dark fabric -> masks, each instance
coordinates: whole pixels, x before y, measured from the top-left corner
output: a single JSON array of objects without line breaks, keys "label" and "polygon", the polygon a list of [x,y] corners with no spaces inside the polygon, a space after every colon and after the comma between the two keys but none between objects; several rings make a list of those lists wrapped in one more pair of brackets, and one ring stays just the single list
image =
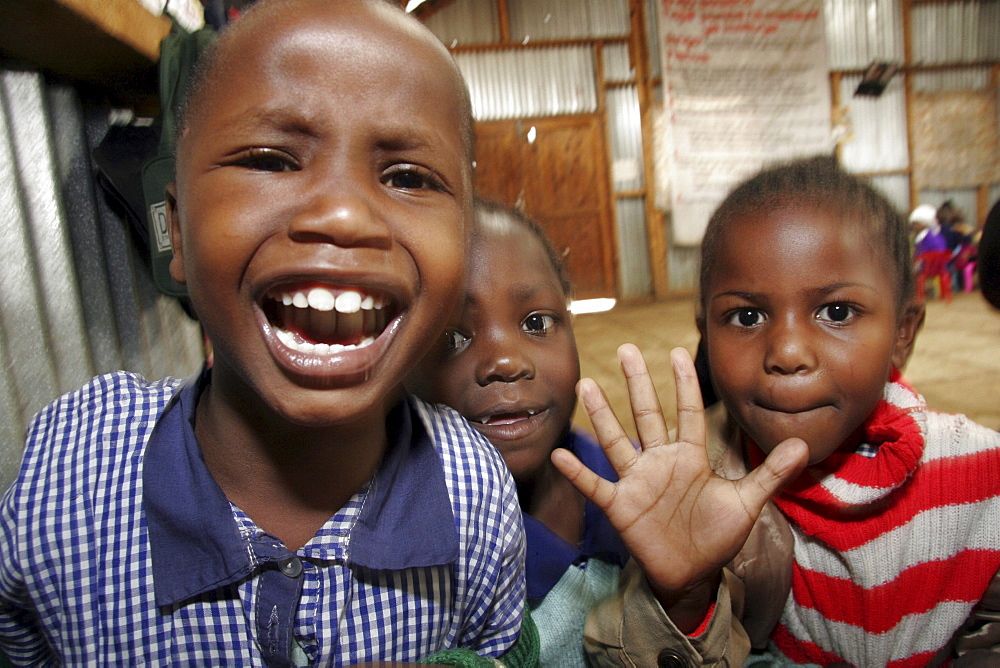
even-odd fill
[{"label": "dark fabric", "polygon": [[996,308],[1000,309],[1000,199],[991,209],[984,224],[983,230],[979,245],[977,265],[981,290],[987,301]]},{"label": "dark fabric", "polygon": [[[623,542],[602,511],[588,501],[585,506],[584,529],[583,539],[579,545],[570,544],[533,517],[523,513],[526,538],[526,576],[528,601],[534,603],[540,601],[552,588],[572,565],[578,565],[592,558],[623,566],[628,561],[629,553]],[[573,452],[585,466],[609,481],[616,482],[618,478],[599,445],[584,433],[570,431],[559,445]]]}]

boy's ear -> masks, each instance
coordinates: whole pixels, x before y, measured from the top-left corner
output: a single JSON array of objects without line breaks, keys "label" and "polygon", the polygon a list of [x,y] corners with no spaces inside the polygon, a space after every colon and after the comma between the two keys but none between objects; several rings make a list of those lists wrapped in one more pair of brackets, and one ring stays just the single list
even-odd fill
[{"label": "boy's ear", "polygon": [[892,362],[894,367],[900,370],[904,368],[912,353],[917,335],[923,326],[926,314],[924,301],[913,300],[905,306],[897,329],[892,356]]},{"label": "boy's ear", "polygon": [[170,275],[177,283],[185,284],[185,275],[183,265],[183,252],[179,216],[176,198],[176,183],[169,183],[166,187],[166,211],[173,254],[169,266]]}]

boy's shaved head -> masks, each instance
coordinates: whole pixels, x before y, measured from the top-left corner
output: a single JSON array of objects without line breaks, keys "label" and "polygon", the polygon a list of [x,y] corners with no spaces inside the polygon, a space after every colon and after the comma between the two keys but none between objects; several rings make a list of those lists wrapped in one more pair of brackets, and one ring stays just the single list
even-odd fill
[{"label": "boy's shaved head", "polygon": [[176,179],[167,205],[174,251],[170,275],[188,287],[192,304],[215,348],[215,380],[225,377],[289,423],[320,428],[381,420],[384,402],[395,400],[403,379],[441,329],[458,293],[464,267],[465,237],[472,204],[471,117],[468,92],[449,52],[424,26],[395,7],[379,0],[262,0],[223,33],[203,61],[181,120],[184,128],[177,144]]},{"label": "boy's shaved head", "polygon": [[[274,18],[294,12],[307,14],[317,11],[330,11],[342,13],[367,12],[372,19],[392,26],[417,41],[425,42],[427,47],[440,53],[442,61],[447,63],[453,74],[460,104],[465,111],[462,115],[467,121],[461,129],[470,160],[472,159],[474,139],[472,124],[471,98],[461,73],[448,50],[429,29],[396,5],[384,0],[260,0],[236,21],[225,28],[217,39],[200,58],[194,71],[179,112],[177,145],[178,153],[192,123],[196,123],[206,101],[212,97],[211,92],[217,81],[230,75],[233,70],[243,66],[239,59],[240,45],[246,40],[267,39],[270,26]],[[400,67],[406,67],[408,63],[403,62]]]}]

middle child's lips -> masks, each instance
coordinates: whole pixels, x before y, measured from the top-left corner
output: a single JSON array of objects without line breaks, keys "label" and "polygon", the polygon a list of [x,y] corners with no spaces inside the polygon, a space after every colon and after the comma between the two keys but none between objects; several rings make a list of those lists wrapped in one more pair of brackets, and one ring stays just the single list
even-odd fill
[{"label": "middle child's lips", "polygon": [[551,416],[548,408],[501,411],[484,415],[470,420],[475,429],[494,442],[518,440],[533,433]]}]

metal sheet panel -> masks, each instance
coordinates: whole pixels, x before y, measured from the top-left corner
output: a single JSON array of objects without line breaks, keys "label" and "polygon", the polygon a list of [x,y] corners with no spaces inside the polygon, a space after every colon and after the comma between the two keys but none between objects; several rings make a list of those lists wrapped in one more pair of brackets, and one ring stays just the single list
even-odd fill
[{"label": "metal sheet panel", "polygon": [[949,90],[965,90],[969,89],[976,90],[986,89],[990,87],[990,67],[984,66],[913,73],[913,92],[937,92]]},{"label": "metal sheet panel", "polygon": [[451,47],[460,45],[497,43],[500,38],[499,24],[495,0],[455,0],[429,16],[424,22],[443,43]]},{"label": "metal sheet panel", "polygon": [[628,82],[633,80],[635,75],[630,59],[627,44],[623,43],[608,43],[603,46],[602,51],[605,82]]},{"label": "metal sheet panel", "polygon": [[856,173],[898,170],[907,168],[909,159],[907,145],[905,99],[902,77],[894,77],[880,97],[852,97],[861,79],[860,75],[851,75],[841,78],[841,96],[849,110],[852,137],[842,147],[842,163],[847,170]]},{"label": "metal sheet panel", "polygon": [[904,55],[901,5],[900,0],[825,0],[824,8],[829,67],[833,69],[859,69],[876,60],[902,62]]},{"label": "metal sheet panel", "polygon": [[94,180],[90,151],[106,132],[108,109],[82,103],[74,88],[49,84],[39,75],[28,72],[0,71],[0,209],[6,213],[0,236],[6,256],[0,267],[0,433],[0,486],[5,487],[13,479],[20,458],[25,428],[32,415],[57,396],[78,387],[97,374],[124,368],[152,378],[187,375],[195,371],[202,360],[201,331],[175,301],[157,293],[147,267],[139,259],[126,222],[110,210]]},{"label": "metal sheet panel", "polygon": [[456,54],[456,60],[469,86],[475,120],[493,120],[595,112],[597,101],[593,49],[583,46],[562,47],[532,48]]},{"label": "metal sheet panel", "polygon": [[904,175],[886,175],[871,177],[868,181],[871,185],[882,193],[896,208],[900,213],[907,214],[909,207],[910,189],[908,176]]},{"label": "metal sheet panel", "polygon": [[648,238],[645,220],[644,198],[640,197],[620,198],[616,204],[618,253],[618,275],[619,296],[624,299],[642,297],[652,294],[652,277],[650,265]]},{"label": "metal sheet panel", "polygon": [[526,41],[545,39],[596,38],[628,35],[630,28],[628,5],[627,0],[508,0],[511,40]]},{"label": "metal sheet panel", "polygon": [[912,55],[914,64],[948,64],[1000,59],[1000,3],[996,0],[934,3],[914,3],[912,10]]},{"label": "metal sheet panel", "polygon": [[612,187],[617,192],[643,189],[644,179],[642,153],[641,122],[637,91],[634,86],[608,89],[606,96],[608,130],[612,156]]}]

